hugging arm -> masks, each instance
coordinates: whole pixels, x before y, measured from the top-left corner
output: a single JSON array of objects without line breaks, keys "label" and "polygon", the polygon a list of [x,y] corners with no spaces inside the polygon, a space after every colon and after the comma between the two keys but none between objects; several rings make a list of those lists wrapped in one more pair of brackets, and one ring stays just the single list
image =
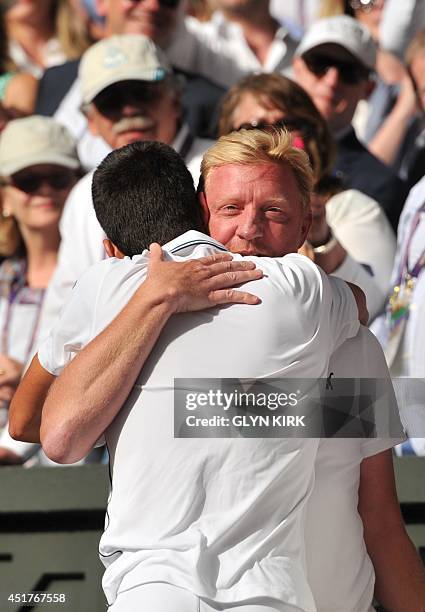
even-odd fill
[{"label": "hugging arm", "polygon": [[68,364],[53,385],[44,405],[40,435],[44,450],[51,459],[60,463],[72,463],[84,457],[109,425],[124,403],[140,371],[156,342],[164,326],[172,314],[204,309],[221,304],[242,303],[254,305],[259,302],[258,298],[248,293],[230,289],[236,284],[260,278],[262,274],[252,262],[238,261],[233,262],[230,254],[218,254],[210,257],[179,263],[162,261],[162,252],[159,245],[152,245],[147,278],[117,317]]}]

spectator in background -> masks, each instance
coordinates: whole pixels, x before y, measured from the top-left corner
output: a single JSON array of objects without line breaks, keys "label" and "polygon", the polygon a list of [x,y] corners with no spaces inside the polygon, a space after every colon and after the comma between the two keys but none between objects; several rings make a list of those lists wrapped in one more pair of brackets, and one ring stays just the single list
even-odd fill
[{"label": "spectator in background", "polygon": [[[78,153],[83,166],[88,170],[93,169],[103,158],[106,153],[102,141],[89,133],[86,118],[80,109],[82,103],[79,83],[77,77],[79,62],[75,61],[47,70],[40,83],[36,108],[37,112],[44,115],[52,115],[69,129],[78,142]],[[124,2],[120,0],[97,1],[98,15],[103,18],[105,23],[105,37],[117,34],[141,34],[148,37],[161,48],[167,47],[173,37],[178,35],[177,30],[178,18],[183,6],[178,0],[166,6],[160,3]],[[182,98],[185,118],[194,136],[213,137],[215,133],[216,109],[224,90],[208,80],[199,75],[178,70],[185,83]],[[175,60],[172,50],[167,54],[174,66]]]},{"label": "spectator in background", "polygon": [[[2,403],[3,421],[7,420],[7,407],[21,376],[25,364],[37,344],[41,308],[45,291],[56,266],[60,239],[59,230],[59,221],[66,198],[77,177],[79,163],[73,139],[66,129],[48,118],[35,116],[10,121],[0,137],[0,173],[2,213],[0,220],[0,255],[5,258],[0,267],[0,322],[1,328],[0,367],[0,399]],[[0,437],[0,463],[21,463],[21,457],[12,450],[3,447]]]},{"label": "spectator in background", "polygon": [[411,190],[400,218],[397,240],[397,250],[388,291],[388,297],[385,310],[374,322],[371,328],[378,338],[384,350],[391,375],[395,380],[395,387],[398,398],[403,423],[411,440],[401,448],[402,454],[416,454],[425,456],[425,394],[423,384],[425,376],[425,199],[425,177]]},{"label": "spectator in background", "polygon": [[360,143],[351,124],[358,102],[368,96],[373,88],[373,84],[370,78],[375,66],[376,54],[375,45],[368,31],[359,23],[351,17],[343,15],[320,20],[313,25],[303,38],[296,52],[293,64],[295,79],[308,93],[326,121],[337,142],[338,148],[335,169],[343,179],[347,187],[358,189],[376,200],[382,207],[395,230],[406,194],[404,183],[388,167],[375,157]]},{"label": "spectator in background", "polygon": [[225,87],[229,87],[246,75],[252,72],[280,72],[289,69],[297,43],[284,25],[280,25],[270,12],[270,0],[214,0],[215,9],[210,22],[202,23],[195,19],[188,17],[185,21],[180,23],[175,36],[167,51],[178,67],[199,73]]},{"label": "spectator in background", "polygon": [[9,56],[8,42],[2,9],[0,9],[0,132],[10,118],[11,119],[22,114],[31,114],[34,109],[37,84],[35,78],[31,75],[22,73],[18,74],[14,65]]},{"label": "spectator in background", "polygon": [[70,0],[33,0],[29,2],[25,0],[17,0],[10,2],[5,14],[8,34],[10,39],[10,56],[18,68],[31,73],[40,78],[45,68],[64,63],[67,59],[78,58],[88,47],[92,41],[82,21],[78,19]]},{"label": "spectator in background", "polygon": [[405,53],[410,42],[419,30],[425,27],[425,4],[423,0],[402,0],[386,0],[386,5],[380,29],[380,43],[382,48],[403,60]]},{"label": "spectator in background", "polygon": [[327,272],[358,285],[365,291],[370,318],[374,317],[381,309],[385,299],[395,251],[395,240],[393,232],[383,212],[377,203],[357,190],[344,190],[338,179],[331,176],[334,159],[334,144],[326,123],[305,91],[295,83],[283,76],[262,74],[248,77],[229,90],[223,101],[219,125],[220,136],[240,127],[263,127],[267,129],[274,125],[283,125],[293,133],[294,144],[304,149],[308,154],[314,171],[315,185],[312,197],[313,222],[307,239],[310,243],[305,245],[305,253]]}]

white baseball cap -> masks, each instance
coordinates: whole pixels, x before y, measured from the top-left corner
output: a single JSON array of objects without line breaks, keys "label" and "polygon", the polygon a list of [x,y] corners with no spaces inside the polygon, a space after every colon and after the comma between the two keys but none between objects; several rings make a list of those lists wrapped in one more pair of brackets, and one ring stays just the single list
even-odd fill
[{"label": "white baseball cap", "polygon": [[301,56],[315,48],[327,44],[334,44],[339,46],[347,51],[365,67],[370,70],[374,70],[376,62],[376,45],[367,29],[356,20],[349,16],[341,15],[319,20],[313,24],[303,37],[295,53],[296,56]]},{"label": "white baseball cap", "polygon": [[156,82],[163,80],[167,75],[172,73],[171,65],[161,50],[148,38],[142,35],[132,34],[111,36],[91,46],[84,54],[80,63],[79,74],[83,104],[89,104],[102,91],[109,86],[120,81],[133,80]]},{"label": "white baseball cap", "polygon": [[0,175],[9,176],[27,167],[39,164],[54,164],[73,169],[77,169],[80,165],[74,139],[66,128],[51,118],[47,117],[34,115],[29,117],[21,118],[10,121],[3,130],[0,137]]}]

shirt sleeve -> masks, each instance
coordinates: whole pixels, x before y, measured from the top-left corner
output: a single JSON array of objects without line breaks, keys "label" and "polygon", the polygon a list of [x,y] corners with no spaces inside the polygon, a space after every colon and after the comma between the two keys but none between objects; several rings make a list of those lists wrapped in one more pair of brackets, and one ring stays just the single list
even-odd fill
[{"label": "shirt sleeve", "polygon": [[43,368],[53,375],[58,376],[63,369],[88,342],[92,339],[98,293],[103,281],[104,271],[105,266],[99,264],[89,269],[74,286],[70,296],[59,318],[46,338],[41,344],[38,351],[38,358]]},{"label": "shirt sleeve", "polygon": [[57,267],[46,292],[41,315],[40,326],[40,340],[44,339],[52,328],[60,314],[67,300],[76,281],[91,265],[102,260],[105,255],[103,245],[104,232],[97,221],[91,199],[91,183],[92,175],[88,174],[78,183],[71,192],[66,203],[60,226],[60,230],[62,238],[58,258]]},{"label": "shirt sleeve", "polygon": [[[336,350],[344,341],[355,336],[359,330],[360,324],[358,318],[358,309],[356,301],[352,292],[346,282],[338,278],[329,276],[320,270],[322,277],[324,293],[324,305],[326,309],[329,305],[329,327],[331,347],[332,352]],[[329,297],[325,298],[327,292]]]}]

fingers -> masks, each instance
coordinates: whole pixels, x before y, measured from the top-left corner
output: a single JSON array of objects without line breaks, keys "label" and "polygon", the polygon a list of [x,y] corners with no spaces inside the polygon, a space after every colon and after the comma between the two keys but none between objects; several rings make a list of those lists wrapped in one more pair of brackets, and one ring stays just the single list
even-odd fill
[{"label": "fingers", "polygon": [[149,247],[150,256],[151,262],[156,261],[161,261],[163,257],[163,254],[161,246],[157,243],[152,243]]},{"label": "fingers", "polygon": [[224,289],[247,282],[260,279],[264,276],[262,270],[258,269],[252,270],[245,270],[226,272],[215,276],[208,280],[209,286],[212,291],[220,289]]},{"label": "fingers", "polygon": [[258,297],[250,293],[236,290],[232,289],[223,289],[221,290],[217,290],[210,293],[209,297],[211,304],[219,305],[228,304],[238,304],[256,305],[261,303],[261,299]]},{"label": "fingers", "polygon": [[228,252],[224,253],[216,253],[210,256],[206,256],[198,259],[195,261],[198,261],[204,264],[209,265],[210,265],[216,262],[227,261],[231,261],[233,258],[232,254]]},{"label": "fingers", "polygon": [[251,261],[241,260],[236,261],[232,260],[222,261],[224,262],[213,263],[208,265],[208,270],[211,276],[221,274],[227,272],[234,272],[248,270],[252,270],[256,269],[255,263]]}]

